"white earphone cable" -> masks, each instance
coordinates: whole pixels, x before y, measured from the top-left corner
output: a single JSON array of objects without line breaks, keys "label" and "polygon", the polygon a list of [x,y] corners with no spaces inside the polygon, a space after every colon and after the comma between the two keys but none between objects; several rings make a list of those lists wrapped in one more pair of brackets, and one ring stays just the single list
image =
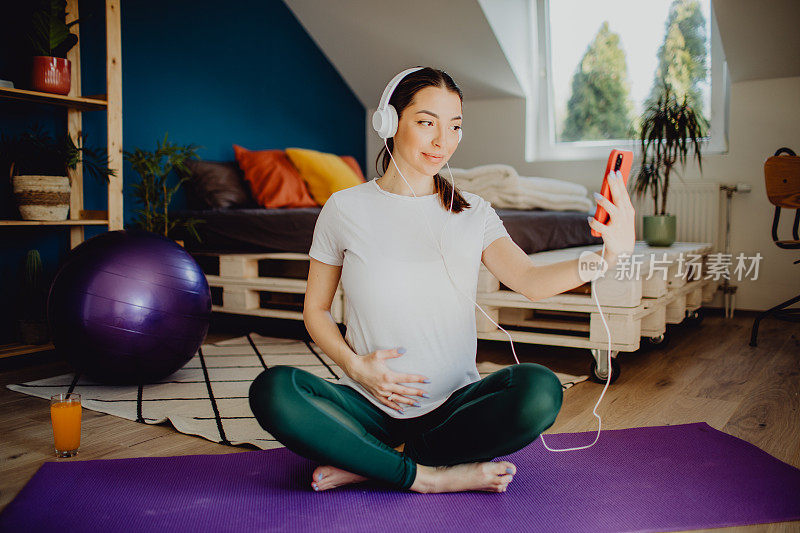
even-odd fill
[{"label": "white earphone cable", "polygon": [[[611,338],[610,331],[598,301],[595,286],[596,277],[591,282],[591,291],[607,333],[608,337],[608,378],[599,399],[593,410],[593,414],[598,420],[597,434],[594,441],[589,445],[578,447],[562,449],[553,449],[547,446],[542,435],[540,437],[545,448],[553,452],[559,452],[585,449],[594,445],[599,438],[602,422],[601,417],[597,414],[597,410],[607,389],[610,384],[612,372],[611,361]],[[422,213],[431,236],[440,253],[448,277],[455,288],[475,305],[490,321],[507,335],[511,344],[512,353],[517,363],[521,364],[514,349],[512,337],[498,324],[473,300],[460,289],[453,279],[449,271],[441,244],[443,240],[444,232],[450,217],[449,216],[443,225],[439,243],[435,239],[433,231],[423,209]],[[384,144],[392,162],[400,176],[409,187],[415,198],[418,198],[413,189],[404,176],[395,161],[384,137]],[[451,196],[449,212],[452,213],[455,185],[453,176],[447,160],[446,165],[451,178]],[[605,242],[600,257],[604,257]]]}]

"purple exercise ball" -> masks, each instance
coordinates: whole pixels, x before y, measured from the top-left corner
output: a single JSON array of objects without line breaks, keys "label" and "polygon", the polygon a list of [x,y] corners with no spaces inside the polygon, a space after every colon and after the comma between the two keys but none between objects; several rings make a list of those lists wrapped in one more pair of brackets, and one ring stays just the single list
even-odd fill
[{"label": "purple exercise ball", "polygon": [[111,231],[87,240],[73,250],[56,275],[48,296],[48,320],[55,347],[77,371],[101,382],[112,384],[142,384],[160,380],[181,368],[194,356],[207,334],[211,313],[211,295],[206,277],[194,259],[177,243],[161,236],[141,231]]}]

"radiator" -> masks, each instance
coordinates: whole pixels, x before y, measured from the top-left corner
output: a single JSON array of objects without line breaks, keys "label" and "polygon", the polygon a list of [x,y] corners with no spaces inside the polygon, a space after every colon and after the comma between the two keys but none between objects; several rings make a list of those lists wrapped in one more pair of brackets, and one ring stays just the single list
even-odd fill
[{"label": "radiator", "polygon": [[[682,182],[673,178],[669,187],[666,209],[666,213],[676,215],[676,241],[683,242],[703,242],[712,243],[712,251],[719,251],[721,240],[719,235],[720,227],[720,201],[723,196],[720,192],[718,182]],[[631,199],[636,211],[636,240],[642,240],[642,216],[653,214],[653,198],[647,194],[638,199],[637,194],[631,193]]]}]

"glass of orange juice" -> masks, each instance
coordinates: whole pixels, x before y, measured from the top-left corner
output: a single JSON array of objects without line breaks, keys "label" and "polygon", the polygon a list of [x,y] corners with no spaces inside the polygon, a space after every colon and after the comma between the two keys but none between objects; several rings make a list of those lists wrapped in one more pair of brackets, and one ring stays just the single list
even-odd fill
[{"label": "glass of orange juice", "polygon": [[77,454],[80,442],[81,422],[81,398],[79,393],[61,393],[51,396],[50,408],[54,440],[55,453],[56,457],[71,457]]}]

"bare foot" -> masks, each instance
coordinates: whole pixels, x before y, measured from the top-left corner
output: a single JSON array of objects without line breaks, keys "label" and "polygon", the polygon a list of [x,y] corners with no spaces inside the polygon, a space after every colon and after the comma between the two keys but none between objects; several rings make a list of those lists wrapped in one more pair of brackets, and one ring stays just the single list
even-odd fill
[{"label": "bare foot", "polygon": [[[369,478],[329,465],[321,465],[315,469],[312,475],[312,488],[316,491],[322,491],[349,484],[361,482]],[[402,453],[404,447],[404,443],[394,448]]]},{"label": "bare foot", "polygon": [[316,468],[312,475],[312,488],[317,491],[322,491],[348,484],[361,482],[366,480],[366,477],[356,474],[328,465],[324,465]]},{"label": "bare foot", "polygon": [[447,467],[431,467],[417,464],[417,476],[409,490],[424,493],[432,493],[472,491],[505,492],[516,471],[515,465],[506,461],[498,462],[465,463]]}]

